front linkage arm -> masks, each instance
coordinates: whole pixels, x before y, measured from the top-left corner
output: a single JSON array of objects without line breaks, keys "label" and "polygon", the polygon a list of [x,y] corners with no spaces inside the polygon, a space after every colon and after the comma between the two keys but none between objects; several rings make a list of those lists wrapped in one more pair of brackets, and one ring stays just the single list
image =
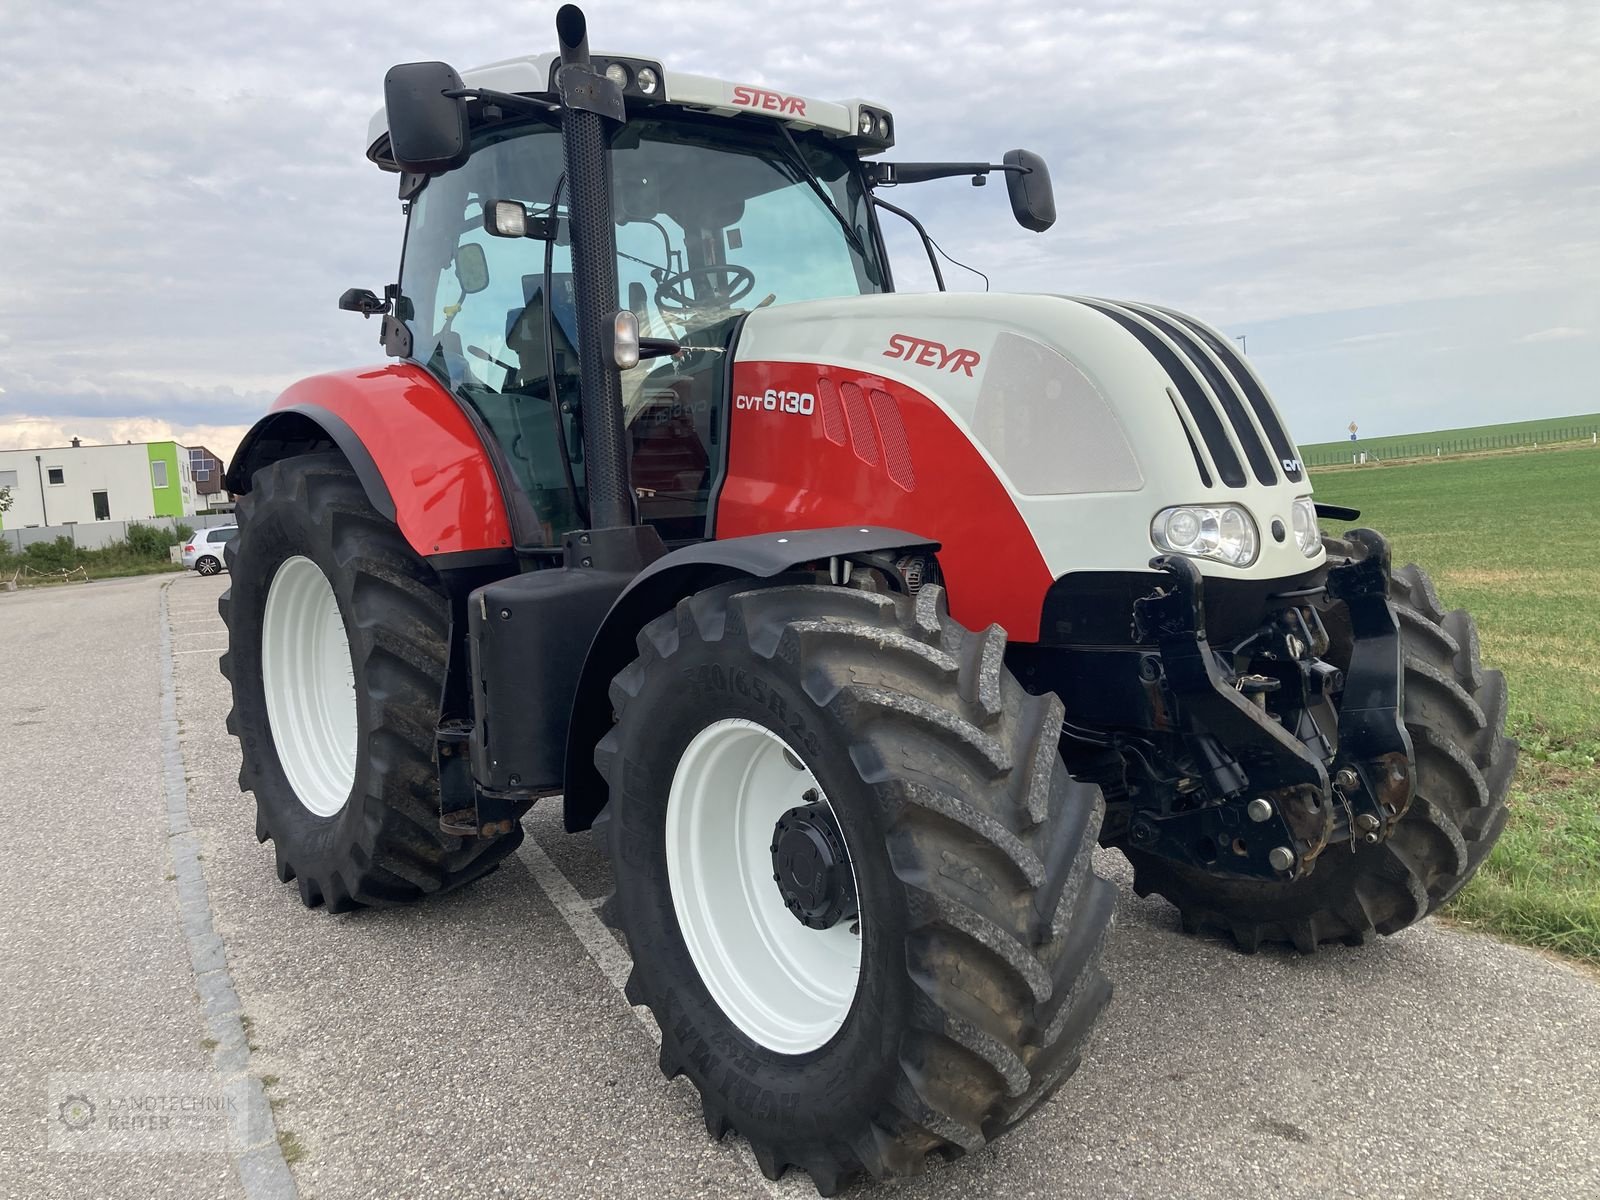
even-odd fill
[{"label": "front linkage arm", "polygon": [[1348,611],[1353,641],[1339,712],[1339,745],[1334,782],[1350,815],[1352,834],[1372,844],[1386,837],[1414,795],[1413,745],[1404,723],[1404,658],[1398,617],[1390,598],[1391,551],[1385,538],[1371,529],[1355,529],[1345,539],[1364,554],[1329,569],[1326,587],[1329,598],[1343,603]]}]

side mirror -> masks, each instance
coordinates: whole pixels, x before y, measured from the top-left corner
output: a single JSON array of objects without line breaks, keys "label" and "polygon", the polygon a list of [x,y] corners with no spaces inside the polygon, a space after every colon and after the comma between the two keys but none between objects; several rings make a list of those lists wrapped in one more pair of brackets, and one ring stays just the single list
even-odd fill
[{"label": "side mirror", "polygon": [[1035,232],[1044,232],[1055,223],[1056,212],[1052,186],[1047,165],[1041,157],[1029,151],[1018,149],[1005,153],[1003,161],[1006,166],[1023,168],[1005,172],[1010,202],[1016,219],[1021,226]]},{"label": "side mirror", "polygon": [[437,175],[464,164],[470,154],[470,135],[465,98],[445,94],[463,89],[462,79],[452,67],[439,61],[395,65],[385,77],[385,113],[389,131],[391,156],[401,171],[421,175]]},{"label": "side mirror", "polygon": [[389,312],[390,306],[387,299],[381,300],[368,288],[348,288],[339,298],[338,306],[341,310],[359,312],[366,318]]},{"label": "side mirror", "polygon": [[456,278],[465,294],[475,294],[486,289],[490,282],[488,265],[483,247],[476,243],[461,243],[456,252],[454,266]]}]

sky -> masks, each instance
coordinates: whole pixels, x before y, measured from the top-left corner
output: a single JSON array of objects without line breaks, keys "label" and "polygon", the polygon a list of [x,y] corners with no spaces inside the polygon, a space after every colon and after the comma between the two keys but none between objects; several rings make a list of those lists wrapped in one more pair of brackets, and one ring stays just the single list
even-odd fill
[{"label": "sky", "polygon": [[[1600,410],[1600,7],[1592,0],[1313,0],[1279,3],[1107,0],[1062,5],[1010,0],[842,0],[804,7],[761,0],[586,4],[593,47],[652,55],[675,67],[824,98],[868,96],[895,112],[900,159],[986,158],[1020,145],[1045,155],[1054,178],[1060,220],[1041,236],[1012,222],[1002,189],[943,180],[897,191],[952,256],[984,267],[997,290],[1066,292],[1169,303],[1239,334],[1302,444],[1339,438],[1352,420],[1371,436]],[[227,455],[281,389],[303,375],[382,360],[376,325],[334,305],[346,286],[380,287],[395,277],[402,224],[394,179],[365,162],[366,131],[391,63],[441,58],[459,67],[552,48],[554,3],[486,5],[360,2],[0,0],[0,78],[7,80],[0,200],[0,448],[174,436]],[[930,286],[916,246],[891,233],[901,286]],[[952,287],[982,285],[950,269]]]}]

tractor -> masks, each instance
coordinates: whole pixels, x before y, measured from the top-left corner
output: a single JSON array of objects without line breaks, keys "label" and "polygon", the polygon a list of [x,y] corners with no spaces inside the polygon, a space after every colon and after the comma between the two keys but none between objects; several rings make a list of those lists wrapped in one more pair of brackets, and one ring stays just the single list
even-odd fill
[{"label": "tractor", "polygon": [[[626,995],[660,1025],[662,1070],[697,1087],[710,1133],[743,1135],[769,1178],[802,1167],[823,1194],[974,1151],[1036,1111],[1077,1068],[1112,989],[1101,968],[1115,893],[1093,864],[1097,845],[1131,859],[1135,890],[1175,904],[1185,930],[1310,951],[1412,926],[1460,890],[1502,831],[1517,746],[1504,735],[1506,684],[1480,665],[1474,625],[1370,529],[1325,537],[1319,522],[1360,516],[1315,502],[1304,463],[1260,377],[1231,340],[1199,319],[1157,305],[1075,296],[948,293],[923,225],[884,194],[932,180],[1001,177],[1019,225],[1043,233],[1056,219],[1047,164],[1020,149],[995,162],[894,162],[895,114],[874,101],[830,101],[678,71],[651,57],[590,54],[584,14],[569,4],[555,16],[559,53],[507,59],[464,75],[437,61],[392,68],[366,156],[396,178],[407,225],[397,283],[345,292],[339,307],[375,319],[390,363],[296,382],[247,434],[228,473],[241,529],[228,548],[229,722],[279,879],[331,912],[411,902],[479,880],[518,848],[529,808],[559,796],[567,831],[592,831],[616,878],[602,911],[633,957]],[[921,237],[940,291],[896,293],[880,224],[893,216]]]}]

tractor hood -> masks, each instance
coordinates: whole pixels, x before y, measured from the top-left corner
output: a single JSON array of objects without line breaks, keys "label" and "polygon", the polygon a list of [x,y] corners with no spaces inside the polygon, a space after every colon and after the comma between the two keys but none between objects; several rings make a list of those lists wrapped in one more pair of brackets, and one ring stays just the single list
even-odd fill
[{"label": "tractor hood", "polygon": [[1143,571],[1161,550],[1152,540],[1151,521],[1166,508],[1181,505],[1243,507],[1255,523],[1258,553],[1247,567],[1196,558],[1204,574],[1239,579],[1271,579],[1301,575],[1321,564],[1322,551],[1308,559],[1293,536],[1293,503],[1312,492],[1298,453],[1263,385],[1227,337],[1191,317],[1151,305],[1055,295],[941,294],[867,296],[793,304],[751,312],[738,343],[736,363],[818,364],[834,375],[859,373],[863,388],[883,379],[932,401],[976,448],[1017,506],[1053,576],[1084,570]]}]

